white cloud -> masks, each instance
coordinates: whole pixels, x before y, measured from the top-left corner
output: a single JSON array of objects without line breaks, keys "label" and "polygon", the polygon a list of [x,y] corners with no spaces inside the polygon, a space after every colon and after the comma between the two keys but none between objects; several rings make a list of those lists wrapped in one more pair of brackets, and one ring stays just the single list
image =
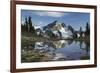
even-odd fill
[{"label": "white cloud", "polygon": [[65,15],[65,13],[59,12],[36,12],[34,13],[40,16],[48,16],[58,18],[56,17],[61,17]]},{"label": "white cloud", "polygon": [[44,23],[40,21],[39,24],[40,25]]},{"label": "white cloud", "polygon": [[41,21],[38,21],[37,25],[41,27],[44,25],[45,25],[45,23]]}]

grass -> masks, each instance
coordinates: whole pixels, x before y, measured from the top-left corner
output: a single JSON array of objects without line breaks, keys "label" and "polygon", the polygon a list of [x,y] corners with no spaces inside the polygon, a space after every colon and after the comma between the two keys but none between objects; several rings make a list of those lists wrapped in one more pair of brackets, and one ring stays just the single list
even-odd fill
[{"label": "grass", "polygon": [[32,52],[22,53],[22,57],[21,55],[22,59],[21,57],[22,61],[21,59],[22,63],[25,62],[37,62],[41,61],[41,59],[44,55],[44,53],[39,53],[34,51],[30,51]]},{"label": "grass", "polygon": [[74,39],[66,38],[68,39],[61,38],[57,39],[59,38],[48,38],[40,36],[35,35],[33,36],[26,36],[22,35],[21,38],[22,43],[26,43],[35,42],[42,42],[40,41],[44,42],[47,41],[52,41],[65,40],[69,40],[82,41],[90,41],[90,38],[72,38]]},{"label": "grass", "polygon": [[83,56],[79,59],[84,60],[90,59],[90,57],[88,56]]}]

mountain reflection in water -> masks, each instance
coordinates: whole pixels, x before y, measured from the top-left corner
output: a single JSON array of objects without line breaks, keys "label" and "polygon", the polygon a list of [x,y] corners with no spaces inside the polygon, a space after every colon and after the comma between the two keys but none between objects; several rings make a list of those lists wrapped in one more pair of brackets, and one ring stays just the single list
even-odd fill
[{"label": "mountain reflection in water", "polygon": [[60,61],[75,60],[85,60],[90,59],[90,43],[86,41],[81,41],[65,40],[58,40],[60,41],[55,41],[39,42],[33,42],[32,44],[28,45],[22,46],[21,55],[21,60],[22,64],[24,62],[41,62],[56,61]]}]

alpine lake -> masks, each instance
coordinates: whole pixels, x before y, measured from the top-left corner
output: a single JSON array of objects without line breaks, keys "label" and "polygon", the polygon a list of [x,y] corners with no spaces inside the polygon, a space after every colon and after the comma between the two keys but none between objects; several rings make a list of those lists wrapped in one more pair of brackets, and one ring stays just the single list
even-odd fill
[{"label": "alpine lake", "polygon": [[[86,60],[90,59],[90,44],[89,40],[73,39],[61,39],[57,40],[53,39],[52,40],[50,39],[40,38],[42,37],[36,39],[39,39],[37,40],[35,39],[37,38],[33,38],[29,37],[31,38],[26,37],[22,37],[21,42],[22,46],[21,44],[21,61],[22,63],[37,62],[42,62],[57,61],[63,61],[78,60]],[[34,40],[36,41],[31,41]]]}]

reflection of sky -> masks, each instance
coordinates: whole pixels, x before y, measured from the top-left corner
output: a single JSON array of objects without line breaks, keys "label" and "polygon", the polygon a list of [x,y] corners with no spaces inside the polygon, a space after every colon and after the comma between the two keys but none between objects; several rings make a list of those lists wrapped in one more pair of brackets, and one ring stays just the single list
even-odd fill
[{"label": "reflection of sky", "polygon": [[25,17],[31,16],[32,17],[32,21],[33,25],[36,24],[34,25],[44,26],[56,20],[58,20],[58,21],[66,24],[67,25],[71,25],[74,29],[79,30],[79,29],[81,25],[84,31],[85,29],[85,27],[87,22],[90,23],[90,14],[89,13],[85,13],[73,12],[58,12],[44,11],[29,10],[21,10],[21,22],[22,24],[25,20]]},{"label": "reflection of sky", "polygon": [[[86,56],[89,56],[89,52],[88,50],[88,55],[87,55],[86,48],[85,44],[86,46],[85,42],[84,44],[82,44],[83,49],[84,47],[84,51],[81,47],[80,49],[80,43],[79,42],[77,43],[73,42],[73,43],[69,45],[64,45],[66,46],[55,51],[58,53],[61,53],[67,57],[69,58],[67,59],[81,59],[79,58],[86,55]],[[89,47],[89,49],[90,49],[90,48]]]}]

